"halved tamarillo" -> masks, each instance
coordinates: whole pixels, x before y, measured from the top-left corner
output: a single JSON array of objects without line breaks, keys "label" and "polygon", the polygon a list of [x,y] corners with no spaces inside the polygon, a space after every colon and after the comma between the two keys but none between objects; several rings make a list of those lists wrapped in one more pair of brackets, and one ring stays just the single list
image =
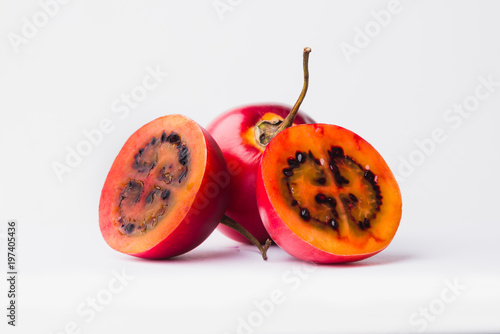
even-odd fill
[{"label": "halved tamarillo", "polygon": [[379,153],[366,141],[355,133],[339,126],[324,124],[310,124],[291,127],[277,134],[267,146],[262,158],[257,176],[257,200],[261,217],[267,230],[275,242],[288,253],[302,260],[320,263],[337,263],[361,260],[380,252],[389,245],[398,228],[402,212],[402,200],[398,185],[390,169]]},{"label": "halved tamarillo", "polygon": [[170,257],[182,254],[196,247],[208,237],[220,222],[229,225],[251,238],[261,252],[265,260],[268,245],[262,246],[234,221],[224,215],[229,199],[229,181],[227,166],[219,147],[210,134],[195,122],[182,115],[168,115],[157,119],[145,125],[134,133],[126,142],[113,163],[102,189],[99,208],[99,221],[100,229],[105,240],[115,250],[134,256],[153,259]]},{"label": "halved tamarillo", "polygon": [[220,222],[231,227],[247,237],[260,249],[263,258],[267,259],[266,253],[269,243],[263,246],[237,223],[224,215],[229,199],[229,175],[226,163],[218,145],[208,132],[192,120],[182,115],[168,115],[157,119],[145,125],[134,133],[126,142],[113,163],[102,189],[99,210],[99,221],[101,232],[106,242],[114,249],[133,256],[154,259],[171,257],[185,253],[199,245],[210,235]]},{"label": "halved tamarillo", "polygon": [[[270,237],[264,227],[259,214],[256,199],[256,190],[255,185],[258,166],[266,145],[276,133],[289,126],[314,122],[310,117],[298,110],[306,93],[308,84],[308,77],[307,64],[310,48],[305,48],[304,53],[304,86],[299,98],[293,108],[274,104],[250,105],[231,110],[220,115],[209,124],[207,129],[219,144],[230,169],[231,179],[230,191],[231,195],[226,215],[235,220],[245,228],[260,242],[264,243]],[[222,223],[218,228],[223,234],[234,240],[248,243],[248,239]]]}]

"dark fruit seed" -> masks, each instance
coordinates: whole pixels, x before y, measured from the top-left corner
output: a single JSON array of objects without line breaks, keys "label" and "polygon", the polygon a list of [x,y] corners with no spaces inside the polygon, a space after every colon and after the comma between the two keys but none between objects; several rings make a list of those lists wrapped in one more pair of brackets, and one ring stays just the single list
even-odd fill
[{"label": "dark fruit seed", "polygon": [[310,213],[308,209],[306,208],[302,208],[300,212],[300,216],[303,220],[308,221],[311,219]]},{"label": "dark fruit seed", "polygon": [[339,182],[342,184],[349,184],[349,182],[345,177],[341,176],[340,177]]},{"label": "dark fruit seed", "polygon": [[284,168],[286,169],[283,169],[283,174],[288,177],[294,176],[292,175],[294,174],[292,170],[288,168]]},{"label": "dark fruit seed", "polygon": [[124,228],[125,232],[130,233],[132,233],[134,231],[135,227],[136,226],[132,223],[127,224]]},{"label": "dark fruit seed", "polygon": [[151,203],[153,201],[155,193],[155,191],[152,192],[148,195],[146,199],[146,203]]},{"label": "dark fruit seed", "polygon": [[321,204],[326,202],[327,200],[326,196],[323,194],[320,193],[315,196],[315,198],[316,202]]},{"label": "dark fruit seed", "polygon": [[333,220],[335,219],[331,219],[328,221],[328,225],[333,229],[336,230],[338,229],[338,225],[337,221]]},{"label": "dark fruit seed", "polygon": [[358,200],[356,196],[351,193],[350,192],[349,197],[353,202],[358,202]]},{"label": "dark fruit seed", "polygon": [[182,165],[186,165],[187,163],[188,150],[186,146],[182,145],[180,149],[179,150],[178,155],[179,161]]},{"label": "dark fruit seed", "polygon": [[174,132],[173,132],[167,137],[169,138],[167,138],[170,143],[178,143],[180,140],[180,138],[178,134]]},{"label": "dark fruit seed", "polygon": [[324,185],[326,182],[326,178],[322,177],[323,178],[320,178],[316,180],[319,184]]},{"label": "dark fruit seed", "polygon": [[167,136],[165,132],[164,130],[161,136],[161,140],[162,144],[164,142],[166,142],[167,138]]},{"label": "dark fruit seed", "polygon": [[373,182],[375,177],[373,173],[369,170],[367,170],[364,174],[364,178],[369,181],[372,182]]},{"label": "dark fruit seed", "polygon": [[182,180],[187,174],[187,167],[185,167],[182,171],[178,179],[178,181],[180,184]]},{"label": "dark fruit seed", "polygon": [[[128,184],[128,187],[122,192],[122,196],[126,194],[127,192],[136,189],[134,190],[138,190],[137,193],[136,197],[134,200],[134,201],[136,204],[139,200],[141,196],[142,184],[134,181],[132,180],[130,180]],[[126,197],[128,196],[123,196]]]},{"label": "dark fruit seed", "polygon": [[153,136],[151,140],[151,145],[154,145],[156,142],[156,138]]},{"label": "dark fruit seed", "polygon": [[312,154],[311,150],[309,150],[308,154],[311,159],[316,163],[314,164],[320,165],[321,165],[321,164],[320,160],[316,159],[314,155]]},{"label": "dark fruit seed", "polygon": [[331,208],[335,208],[337,203],[335,199],[331,197],[330,196],[327,200],[328,203]]},{"label": "dark fruit seed", "polygon": [[288,159],[288,163],[291,169],[300,167],[300,163],[294,158],[290,158]]},{"label": "dark fruit seed", "polygon": [[141,156],[143,154],[144,150],[142,147],[140,150],[139,148],[138,154],[139,152],[139,156]]},{"label": "dark fruit seed", "polygon": [[[338,184],[336,185],[341,187],[345,184],[348,184],[349,182],[346,178],[341,175],[340,174],[338,167],[334,164],[330,163],[329,166],[330,170],[333,172],[335,183]],[[329,153],[330,155],[330,152]]]},{"label": "dark fruit seed", "polygon": [[168,189],[164,190],[161,194],[161,198],[164,200],[168,199],[168,198],[170,195],[170,191],[171,190]]},{"label": "dark fruit seed", "polygon": [[361,230],[365,230],[371,227],[370,221],[366,218],[365,217],[364,221],[358,221],[358,226]]},{"label": "dark fruit seed", "polygon": [[295,200],[292,200],[291,205],[293,206],[295,206],[299,203]]},{"label": "dark fruit seed", "polygon": [[340,147],[332,147],[331,154],[334,157],[343,157],[344,155],[343,149]]},{"label": "dark fruit seed", "polygon": [[306,161],[306,157],[305,154],[299,151],[296,154],[296,160],[300,163],[304,163]]}]

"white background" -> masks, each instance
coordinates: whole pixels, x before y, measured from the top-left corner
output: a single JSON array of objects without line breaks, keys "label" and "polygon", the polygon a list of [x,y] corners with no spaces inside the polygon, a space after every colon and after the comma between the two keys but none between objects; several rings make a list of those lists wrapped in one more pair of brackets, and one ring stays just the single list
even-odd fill
[{"label": "white background", "polygon": [[[42,10],[37,1],[1,0],[0,9],[0,174],[1,268],[6,268],[5,232],[7,219],[19,220],[19,266],[18,327],[13,329],[6,325],[7,281],[0,280],[1,331],[9,327],[9,333],[60,333],[73,323],[79,333],[268,333],[419,332],[466,332],[500,332],[499,202],[500,175],[499,130],[500,86],[496,87],[460,124],[443,119],[448,109],[465,101],[471,102],[481,77],[500,82],[499,3],[492,1],[405,1],[386,27],[371,32],[373,37],[348,60],[341,51],[342,42],[355,46],[356,29],[377,28],[372,14],[388,8],[388,1],[231,1],[232,10],[218,15],[212,0],[196,1],[70,1],[16,49],[10,41],[14,33],[22,37],[22,27]],[[265,102],[294,104],[302,85],[302,47],[311,46],[309,93],[301,109],[320,122],[337,124],[355,131],[377,148],[397,175],[403,160],[416,159],[418,165],[400,184],[403,197],[403,219],[394,241],[383,253],[357,264],[316,267],[294,259],[275,246],[265,263],[254,248],[237,244],[216,232],[195,251],[171,260],[151,262],[128,257],[108,248],[98,229],[98,206],[100,191],[111,163],[126,139],[140,126],[162,115],[180,112],[205,126],[219,113],[241,105]],[[60,182],[51,165],[64,162],[69,151],[85,140],[84,132],[97,128],[106,117],[112,120],[113,128],[72,171],[64,174]],[[127,115],[113,112],[112,103],[141,84],[148,67],[158,67],[169,76]],[[115,270],[135,277],[92,318],[78,314],[77,308],[98,295],[104,297]],[[447,137],[425,157],[415,142],[427,140],[438,127]],[[264,316],[255,304],[269,299],[273,290],[282,291],[284,301]],[[456,295],[447,290],[447,281],[464,287]],[[443,293],[456,297],[448,304],[441,300]],[[418,314],[430,307],[430,321]],[[244,328],[241,321],[259,325]]]}]

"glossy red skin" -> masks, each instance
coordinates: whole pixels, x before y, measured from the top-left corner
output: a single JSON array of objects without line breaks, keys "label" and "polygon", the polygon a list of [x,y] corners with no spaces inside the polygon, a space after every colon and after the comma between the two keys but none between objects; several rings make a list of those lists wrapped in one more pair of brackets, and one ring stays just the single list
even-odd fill
[{"label": "glossy red skin", "polygon": [[[256,197],[256,181],[258,168],[263,152],[243,139],[243,134],[258,123],[266,113],[274,113],[283,118],[287,116],[291,108],[279,105],[253,105],[235,109],[220,115],[208,125],[207,129],[219,145],[229,167],[231,177],[229,205],[226,214],[245,228],[263,244],[270,236],[263,225],[258,209]],[[234,230],[221,224],[217,227],[223,234],[234,240],[245,243],[250,243],[247,239]],[[315,123],[309,116],[299,112],[294,120],[294,124]]]},{"label": "glossy red skin", "polygon": [[212,190],[207,189],[208,184],[217,183],[211,176],[219,173],[228,173],[226,162],[218,145],[211,135],[204,129],[200,126],[204,135],[207,148],[207,162],[203,179],[197,194],[190,209],[178,227],[161,242],[149,250],[139,253],[129,253],[129,255],[149,259],[158,259],[167,258],[183,254],[197,247],[215,230],[226,210],[229,200],[228,184],[225,187],[219,186],[219,193],[215,196],[207,201],[206,194],[213,194]]},{"label": "glossy red skin", "polygon": [[383,249],[371,253],[352,255],[340,255],[326,252],[317,248],[300,238],[289,229],[287,225],[283,222],[272,205],[264,185],[260,165],[257,176],[257,199],[260,216],[266,229],[275,243],[291,255],[301,260],[321,264],[326,264],[352,262],[362,260],[372,256],[383,250]]}]

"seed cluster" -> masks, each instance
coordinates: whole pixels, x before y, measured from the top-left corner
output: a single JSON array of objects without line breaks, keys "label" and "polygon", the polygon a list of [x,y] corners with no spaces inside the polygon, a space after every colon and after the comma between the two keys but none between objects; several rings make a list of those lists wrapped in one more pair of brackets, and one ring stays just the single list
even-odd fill
[{"label": "seed cluster", "polygon": [[[382,197],[380,189],[376,181],[376,177],[371,170],[365,170],[349,156],[345,155],[343,149],[337,146],[333,146],[328,151],[329,160],[327,163],[335,184],[339,189],[343,189],[339,196],[341,206],[346,214],[347,218],[355,224],[362,231],[368,230],[371,226],[371,222],[375,217],[382,203]],[[317,165],[322,166],[321,161],[315,157],[311,151],[307,153],[297,151],[294,157],[289,157],[287,160],[288,166],[282,169],[283,174],[285,177],[289,195],[292,198],[291,203],[291,207],[298,207],[298,212],[301,219],[307,222],[312,220],[323,225],[328,226],[338,232],[339,224],[339,209],[336,198],[327,195],[323,192],[317,193],[314,198],[315,202],[321,205],[328,207],[332,217],[327,215],[326,220],[322,220],[314,216],[309,208],[302,205],[294,196],[291,185],[291,179],[294,175],[294,169],[300,168],[302,164],[309,159]],[[354,173],[361,173],[362,177],[366,181],[374,196],[376,207],[372,207],[370,214],[357,221],[353,210],[359,207],[361,202],[353,192],[348,190],[352,183],[341,173],[341,166],[344,168],[355,169]],[[327,186],[327,178],[322,176],[313,180],[319,186]]]},{"label": "seed cluster", "polygon": [[[136,170],[138,174],[135,179],[131,179],[121,192],[119,202],[119,209],[120,215],[118,228],[123,234],[132,235],[139,234],[151,229],[157,225],[158,221],[166,212],[171,193],[171,190],[167,188],[175,179],[180,184],[188,173],[189,151],[186,143],[182,142],[180,135],[173,131],[168,136],[164,130],[158,138],[153,136],[149,142],[143,147],[139,149],[134,157],[132,168]],[[169,162],[157,169],[159,161],[157,152],[163,145],[172,145],[177,151],[177,160],[181,167],[180,173],[175,171],[173,163]],[[145,212],[151,212],[153,209],[153,213],[140,218],[135,217],[133,218],[126,212],[136,205],[140,205],[141,199],[144,199]],[[151,189],[144,189],[145,182],[141,180],[149,177],[153,177],[159,182],[153,185]]]},{"label": "seed cluster", "polygon": [[336,159],[342,159],[346,157],[344,154],[343,149],[340,147],[332,147],[332,148],[328,153],[331,160],[330,164],[329,162],[329,167],[333,174],[335,183],[338,187],[342,187],[348,184],[349,184],[349,182],[345,177],[341,175],[338,167],[336,163],[335,162]]}]

